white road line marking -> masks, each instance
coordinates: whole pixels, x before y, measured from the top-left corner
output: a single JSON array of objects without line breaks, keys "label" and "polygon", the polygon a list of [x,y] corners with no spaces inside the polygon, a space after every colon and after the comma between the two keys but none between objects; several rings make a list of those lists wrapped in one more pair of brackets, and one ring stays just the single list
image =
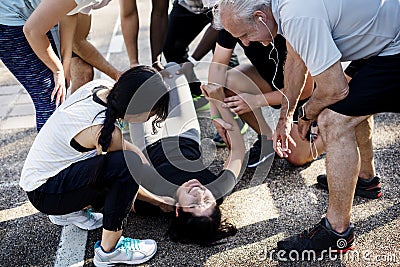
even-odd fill
[{"label": "white road line marking", "polygon": [[75,267],[80,267],[84,265],[84,258],[86,246],[88,231],[80,229],[73,225],[64,226],[61,235],[60,242],[58,248],[55,262],[54,267],[68,267],[66,266]]},{"label": "white road line marking", "polygon": [[32,204],[28,201],[24,202],[24,203],[17,207],[1,210],[0,211],[0,222],[10,221],[13,220],[24,217],[30,216],[39,212],[39,211],[34,208]]},{"label": "white road line marking", "polygon": [[[122,35],[117,35],[118,30],[120,26],[120,15],[118,15],[113,31],[109,47],[108,48],[107,53],[105,57],[106,60],[109,61],[111,53],[120,52],[122,51],[123,47],[123,40]],[[101,79],[112,79],[103,73],[101,73],[100,76]]]}]

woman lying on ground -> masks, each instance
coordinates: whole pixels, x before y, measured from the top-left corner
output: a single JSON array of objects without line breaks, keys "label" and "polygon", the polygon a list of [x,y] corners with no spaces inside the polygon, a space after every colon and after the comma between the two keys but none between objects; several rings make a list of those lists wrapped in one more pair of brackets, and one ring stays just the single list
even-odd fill
[{"label": "woman lying on ground", "polygon": [[[238,126],[229,110],[221,107],[224,94],[222,90],[211,95],[209,99],[218,108],[222,118],[217,122],[231,125],[228,135],[232,144],[229,156],[220,174],[216,175],[209,171],[202,161],[202,155],[200,145],[200,129],[188,84],[184,75],[175,75],[172,79],[165,79],[170,88],[170,105],[167,119],[160,124],[160,130],[154,134],[152,130],[153,122],[149,120],[143,124],[131,124],[131,137],[135,144],[142,150],[159,174],[158,179],[147,179],[155,175],[143,175],[142,186],[156,195],[171,196],[176,199],[176,213],[168,233],[173,241],[196,243],[206,245],[226,236],[236,234],[236,228],[232,225],[221,220],[221,213],[219,207],[224,197],[231,192],[241,174],[245,150],[244,143]],[[135,201],[135,210],[139,213],[151,213],[149,205],[141,201]],[[170,68],[165,69],[170,73],[176,73],[180,65],[174,65]],[[203,86],[205,93],[207,92],[207,86]]]},{"label": "woman lying on ground", "polygon": [[[55,223],[62,225],[72,223],[82,228],[93,229],[103,226],[102,239],[96,243],[94,262],[95,266],[108,266],[116,263],[135,264],[145,262],[155,254],[157,247],[155,241],[133,239],[122,236],[122,230],[136,195],[143,191],[132,177],[141,173],[142,163],[147,161],[138,148],[125,141],[116,123],[118,118],[131,122],[143,122],[154,115],[153,126],[167,118],[169,98],[167,87],[162,78],[152,67],[138,66],[125,72],[114,85],[102,80],[93,81],[82,87],[62,104],[49,119],[37,136],[28,155],[21,175],[20,186],[26,191],[33,206],[45,214],[58,215]],[[103,216],[99,214],[91,215],[83,210],[90,206],[97,209],[103,208]],[[135,170],[128,169],[126,162],[140,162]]]}]

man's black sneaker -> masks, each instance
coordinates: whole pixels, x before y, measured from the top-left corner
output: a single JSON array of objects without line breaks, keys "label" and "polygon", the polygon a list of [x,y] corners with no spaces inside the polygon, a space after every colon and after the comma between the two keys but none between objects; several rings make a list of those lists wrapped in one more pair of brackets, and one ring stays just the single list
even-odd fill
[{"label": "man's black sneaker", "polygon": [[274,156],[273,144],[273,140],[267,140],[267,136],[258,135],[258,139],[253,145],[250,149],[249,153],[249,157],[247,167],[250,168],[254,168],[266,161],[269,158]]},{"label": "man's black sneaker", "polygon": [[[365,198],[372,199],[377,199],[381,197],[382,195],[380,177],[376,176],[370,181],[366,181],[366,180],[359,177],[358,178],[357,184],[356,186],[355,195],[358,196]],[[317,176],[317,185],[322,188],[328,190],[327,176],[324,174]]]},{"label": "man's black sneaker", "polygon": [[277,246],[279,250],[283,250],[287,252],[294,251],[300,252],[305,251],[312,251],[316,253],[321,253],[324,251],[335,253],[344,253],[348,251],[353,249],[354,235],[354,225],[351,223],[348,229],[344,233],[340,234],[335,232],[331,227],[327,219],[324,218],[310,230],[306,230],[299,234],[289,237],[284,240],[278,242]]},{"label": "man's black sneaker", "polygon": [[[238,124],[239,128],[240,128],[241,132],[242,135],[246,133],[248,129],[249,125],[242,120],[241,120],[239,116],[235,116],[235,118],[234,118]],[[213,139],[214,143],[215,143],[216,147],[223,148],[221,147],[226,147],[226,145],[222,138],[219,134],[218,132],[214,135]]]}]

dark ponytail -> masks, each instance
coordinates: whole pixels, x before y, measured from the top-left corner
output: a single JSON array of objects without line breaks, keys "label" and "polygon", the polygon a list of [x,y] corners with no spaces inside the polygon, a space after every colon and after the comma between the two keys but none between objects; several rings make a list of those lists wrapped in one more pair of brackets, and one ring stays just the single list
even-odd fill
[{"label": "dark ponytail", "polygon": [[[107,111],[109,111],[109,117],[106,113],[105,127],[107,119],[124,119],[125,115],[134,114],[138,114],[146,112],[150,112],[154,113],[155,117],[153,121],[153,132],[156,132],[156,126],[167,118],[168,114],[169,98],[168,89],[160,73],[152,67],[141,65],[130,69],[121,75],[121,76],[112,89],[107,97]],[[107,138],[103,136],[103,130],[100,138],[107,140]],[[111,134],[105,129],[104,134]],[[109,138],[111,140],[111,135]]]},{"label": "dark ponytail", "polygon": [[[112,138],[112,134],[115,129],[115,123],[117,119],[124,119],[126,114],[138,114],[146,112],[153,112],[156,117],[153,123],[153,133],[158,125],[158,124],[166,119],[168,114],[169,96],[168,89],[161,76],[154,68],[147,66],[136,66],[123,73],[110,91],[107,97],[107,107],[105,111],[105,117],[98,141],[103,153],[106,153],[110,146]],[[102,173],[102,168],[104,165],[105,155],[103,155],[91,183],[96,184],[97,179]]]}]

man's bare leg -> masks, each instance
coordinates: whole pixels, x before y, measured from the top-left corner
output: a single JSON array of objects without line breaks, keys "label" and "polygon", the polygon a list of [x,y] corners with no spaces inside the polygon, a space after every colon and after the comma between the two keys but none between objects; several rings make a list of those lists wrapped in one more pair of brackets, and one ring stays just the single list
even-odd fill
[{"label": "man's bare leg", "polygon": [[370,116],[353,117],[342,115],[326,108],[318,117],[318,121],[320,129],[320,133],[326,146],[326,165],[329,193],[329,203],[326,217],[335,231],[339,233],[343,232],[349,227],[350,221],[350,216],[353,200],[357,179],[360,169],[360,157],[357,143],[356,132],[356,127]]},{"label": "man's bare leg", "polygon": [[71,65],[70,69],[71,75],[71,94],[73,93],[79,88],[83,85],[93,80],[94,74],[93,67],[80,58],[78,57],[73,57],[71,60]]},{"label": "man's bare leg", "polygon": [[[241,93],[249,93],[255,95],[273,91],[268,83],[263,79],[257,71],[253,65],[244,64],[228,71],[227,77],[226,86],[229,90],[226,90],[226,95],[227,97],[235,95]],[[261,134],[266,136],[272,139],[272,130],[266,122],[263,116],[260,108],[253,108],[253,112],[244,113],[240,115],[240,118],[248,124],[257,134]]]},{"label": "man's bare leg", "polygon": [[374,123],[373,116],[370,116],[368,119],[362,122],[356,127],[356,131],[357,143],[359,148],[361,161],[361,165],[359,175],[360,178],[364,178],[368,179],[374,177],[375,175],[374,159],[372,143],[372,135]]},{"label": "man's bare leg", "polygon": [[[269,84],[263,79],[253,65],[244,64],[228,71],[227,82],[227,87],[232,91],[227,91],[227,96],[234,95],[240,93],[248,93],[256,95],[263,93],[263,94],[272,92],[270,103],[275,105],[280,104],[283,95],[277,91],[273,92]],[[313,144],[313,152],[311,152],[310,143],[302,140],[298,133],[297,126],[294,124],[291,134],[296,143],[296,147],[290,144],[290,148],[292,152],[288,158],[285,159],[297,166],[303,165],[313,160],[313,158],[325,151],[324,144],[323,146],[322,138],[318,138],[315,142],[315,148]],[[251,112],[240,115],[243,120],[259,134],[267,135],[270,138],[272,131],[265,121],[264,117],[262,117],[260,109],[255,109],[255,113],[259,115],[257,117]],[[313,84],[312,79],[308,79],[305,89],[302,96],[304,98],[312,92]]]},{"label": "man's bare leg", "polygon": [[[86,64],[89,64],[110,77],[117,81],[121,74],[121,72],[111,65],[95,47],[87,40],[88,36],[91,26],[91,15],[85,15],[80,13],[78,16],[78,21],[77,28],[75,32],[73,43],[73,52],[79,56]],[[80,61],[78,66],[82,70],[88,72],[82,63]],[[71,65],[71,70],[73,67]]]}]

